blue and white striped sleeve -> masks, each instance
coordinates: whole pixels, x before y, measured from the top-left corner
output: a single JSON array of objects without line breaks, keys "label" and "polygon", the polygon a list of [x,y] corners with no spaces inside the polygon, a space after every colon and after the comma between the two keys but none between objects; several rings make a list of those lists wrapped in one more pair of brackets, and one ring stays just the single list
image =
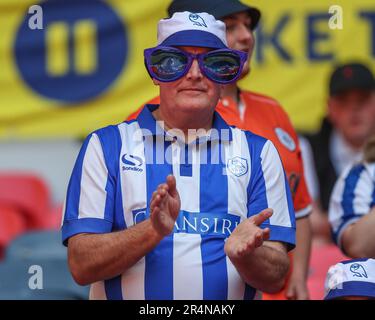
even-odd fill
[{"label": "blue and white striped sleeve", "polygon": [[295,233],[296,229],[294,209],[290,190],[280,157],[275,147],[271,141],[266,140],[262,148],[258,148],[251,153],[256,157],[252,157],[252,171],[248,190],[249,204],[248,202],[249,216],[257,214],[267,208],[273,208],[273,214],[270,219],[263,223],[261,228],[270,227],[270,240],[283,242],[287,244],[289,251],[295,247]]},{"label": "blue and white striped sleeve", "polygon": [[69,183],[64,207],[62,227],[62,236],[63,244],[67,246],[67,240],[74,235],[81,233],[106,233],[112,231],[114,198],[113,189],[114,191],[113,180],[109,175],[101,143],[97,133],[91,133],[85,140],[78,155]]},{"label": "blue and white striped sleeve", "polygon": [[349,168],[347,168],[339,178],[336,183],[331,196],[329,208],[329,221],[331,225],[334,240],[341,249],[341,241],[342,235],[345,230],[350,224],[354,223],[369,212],[374,204],[375,199],[374,186],[374,182],[372,174],[375,165],[359,164]]}]

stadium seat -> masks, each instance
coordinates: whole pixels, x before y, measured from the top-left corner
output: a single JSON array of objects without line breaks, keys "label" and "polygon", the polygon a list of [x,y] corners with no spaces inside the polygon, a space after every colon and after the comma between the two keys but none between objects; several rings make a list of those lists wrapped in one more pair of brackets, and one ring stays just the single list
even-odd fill
[{"label": "stadium seat", "polygon": [[17,236],[22,233],[26,230],[25,219],[16,208],[8,206],[2,205],[0,203],[0,261],[4,255],[5,249],[10,242]]},{"label": "stadium seat", "polygon": [[[38,300],[61,299],[88,299],[89,291],[89,286],[79,286],[73,279],[69,270],[67,262],[67,249],[61,243],[61,231],[38,231],[36,232],[28,232],[16,238],[7,248],[4,262],[0,264],[0,300],[5,299],[13,299],[17,300],[22,299]],[[42,280],[43,290],[31,289],[28,284],[32,276],[36,273],[36,269],[30,269],[31,266],[35,266],[42,271]]]},{"label": "stadium seat", "polygon": [[37,176],[32,174],[12,173],[4,173],[0,173],[0,205],[10,206],[15,208],[24,215],[26,223],[27,229],[43,229],[48,228],[49,221],[48,216],[50,208],[50,194],[47,186],[42,179]]},{"label": "stadium seat", "polygon": [[[89,295],[89,286],[80,286],[75,283],[69,271],[66,261],[63,263],[60,261],[45,261],[41,264],[38,260],[22,261],[11,260],[0,264],[0,300],[81,300],[88,299]],[[41,280],[40,283],[41,287],[30,286],[30,283],[35,285],[33,278],[40,269]]]},{"label": "stadium seat", "polygon": [[57,260],[65,262],[67,255],[67,249],[62,245],[61,232],[54,230],[48,230],[46,231],[37,231],[24,233],[12,241],[6,250],[6,260],[26,261],[32,259],[40,261],[38,262]]},{"label": "stadium seat", "polygon": [[312,248],[310,262],[310,267],[308,281],[308,287],[310,294],[310,298],[313,300],[322,300],[324,297],[324,286],[325,280],[329,267],[341,261],[351,259],[343,254],[337,246],[333,244],[315,245]]}]

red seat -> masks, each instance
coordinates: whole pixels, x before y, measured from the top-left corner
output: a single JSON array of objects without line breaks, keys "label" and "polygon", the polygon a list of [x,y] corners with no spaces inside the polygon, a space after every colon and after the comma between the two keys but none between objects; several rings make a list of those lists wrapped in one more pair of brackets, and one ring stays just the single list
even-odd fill
[{"label": "red seat", "polygon": [[9,243],[16,237],[26,231],[26,225],[24,217],[17,209],[13,207],[5,206],[0,205],[0,260],[3,258],[5,250]]},{"label": "red seat", "polygon": [[308,281],[308,287],[311,300],[322,300],[324,297],[324,286],[325,280],[329,267],[341,261],[350,259],[342,253],[336,245],[332,244],[318,246],[316,245],[312,247],[310,262],[310,267]]},{"label": "red seat", "polygon": [[50,206],[50,195],[48,187],[41,178],[32,174],[10,173],[4,173],[0,173],[0,204],[3,205],[12,207],[16,209],[24,215],[26,223],[27,229],[45,229],[49,223],[49,219],[45,217],[49,214]]}]

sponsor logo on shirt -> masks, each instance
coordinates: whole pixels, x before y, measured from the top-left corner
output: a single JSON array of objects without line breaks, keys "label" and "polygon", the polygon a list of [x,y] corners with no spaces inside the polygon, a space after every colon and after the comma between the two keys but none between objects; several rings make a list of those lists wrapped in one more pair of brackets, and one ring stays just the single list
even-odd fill
[{"label": "sponsor logo on shirt", "polygon": [[[233,214],[212,212],[208,213],[202,212],[194,213],[181,210],[176,220],[173,232],[176,233],[182,233],[218,236],[221,238],[228,238],[241,221],[241,217]],[[147,208],[137,209],[132,211],[134,224],[138,224],[148,218]]]},{"label": "sponsor logo on shirt", "polygon": [[125,153],[122,157],[121,159],[123,164],[122,169],[123,171],[127,171],[129,170],[139,172],[143,172],[143,168],[142,167],[144,160],[140,157],[128,154]]},{"label": "sponsor logo on shirt", "polygon": [[279,128],[275,128],[275,132],[279,140],[288,150],[292,152],[295,151],[296,147],[296,143],[295,142],[292,138],[286,131],[281,128],[277,127]]},{"label": "sponsor logo on shirt", "polygon": [[228,160],[227,165],[228,170],[234,175],[238,177],[245,175],[248,171],[248,163],[246,159],[242,158],[238,156]]}]

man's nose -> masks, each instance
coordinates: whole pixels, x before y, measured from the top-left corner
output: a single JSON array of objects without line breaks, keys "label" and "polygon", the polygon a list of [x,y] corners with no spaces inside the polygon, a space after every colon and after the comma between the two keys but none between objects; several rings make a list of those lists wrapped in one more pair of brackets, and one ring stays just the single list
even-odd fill
[{"label": "man's nose", "polygon": [[249,27],[241,23],[239,30],[239,37],[240,41],[249,43],[254,41],[253,31],[248,28]]},{"label": "man's nose", "polygon": [[187,78],[196,80],[197,79],[201,79],[203,76],[200,69],[197,59],[194,59],[190,68],[187,74]]}]

